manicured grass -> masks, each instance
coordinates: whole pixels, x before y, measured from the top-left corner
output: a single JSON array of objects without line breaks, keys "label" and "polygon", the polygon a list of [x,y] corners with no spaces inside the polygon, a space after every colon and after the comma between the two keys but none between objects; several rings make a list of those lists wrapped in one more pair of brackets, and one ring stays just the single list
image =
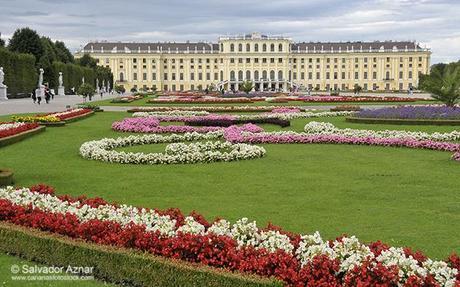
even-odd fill
[{"label": "manicured grass", "polygon": [[[131,115],[127,113],[104,112],[60,128],[47,128],[46,132],[34,136],[23,141],[0,149],[1,167],[14,169],[17,184],[26,186],[42,182],[55,186],[58,193],[77,195],[100,196],[108,200],[140,206],[164,208],[178,207],[187,212],[195,209],[210,219],[219,216],[233,221],[242,217],[248,217],[257,221],[261,226],[270,221],[289,230],[304,233],[311,233],[317,230],[326,238],[331,239],[343,233],[357,236],[363,241],[380,240],[396,246],[407,246],[423,250],[427,255],[437,258],[443,258],[453,251],[460,252],[460,239],[457,234],[460,229],[460,196],[458,192],[460,164],[449,159],[452,153],[402,148],[318,144],[264,145],[268,154],[262,159],[225,163],[155,166],[110,164],[82,159],[78,153],[79,145],[88,140],[127,135],[110,130],[111,122]],[[312,120],[333,122],[336,126],[375,129],[400,129],[430,131],[451,131],[456,127],[406,126],[355,124],[345,122],[343,118],[325,118]],[[308,119],[294,120],[288,129],[301,131]],[[159,149],[153,145],[129,148],[133,151],[151,151]],[[279,130],[274,126],[264,126],[269,130]]]},{"label": "manicured grass", "polygon": [[[429,100],[410,102],[366,102],[362,103],[348,102],[334,102],[320,103],[291,101],[288,103],[273,103],[262,101],[263,102],[245,103],[229,103],[227,104],[223,103],[219,104],[199,103],[194,104],[174,103],[147,103],[148,100],[154,98],[152,97],[142,99],[138,100],[128,103],[111,103],[112,99],[101,100],[97,101],[92,101],[91,103],[96,105],[103,106],[134,106],[132,107],[141,106],[205,106],[227,106],[231,105],[235,106],[242,105],[253,105],[257,106],[262,105],[266,105],[283,106],[287,105],[298,106],[320,106],[327,105],[325,106],[346,105],[392,105],[425,104],[433,104],[438,102],[433,101]],[[93,98],[97,100],[97,97]]]}]

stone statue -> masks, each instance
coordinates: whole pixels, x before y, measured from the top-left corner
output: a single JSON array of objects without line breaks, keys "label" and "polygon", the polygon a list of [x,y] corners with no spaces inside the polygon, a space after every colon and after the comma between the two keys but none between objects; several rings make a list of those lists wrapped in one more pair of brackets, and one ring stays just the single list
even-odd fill
[{"label": "stone statue", "polygon": [[4,100],[8,100],[7,93],[7,86],[3,83],[4,81],[4,74],[3,67],[0,67],[0,101]]},{"label": "stone statue", "polygon": [[102,89],[105,93],[106,92],[106,88],[105,79],[103,79],[102,84]]},{"label": "stone statue", "polygon": [[82,84],[85,84],[85,79],[86,78],[82,77]]},{"label": "stone statue", "polygon": [[99,94],[100,92],[99,84],[99,80],[97,77],[96,82],[96,93]]},{"label": "stone statue", "polygon": [[38,88],[41,88],[43,85],[43,77],[44,71],[41,67],[39,71],[40,72],[38,86]]},{"label": "stone statue", "polygon": [[59,80],[58,95],[61,96],[65,96],[65,89],[63,85],[63,73],[61,72],[59,72],[59,77],[58,82]]},{"label": "stone statue", "polygon": [[4,82],[4,74],[3,67],[0,67],[0,87],[4,87],[5,86],[3,82]]}]

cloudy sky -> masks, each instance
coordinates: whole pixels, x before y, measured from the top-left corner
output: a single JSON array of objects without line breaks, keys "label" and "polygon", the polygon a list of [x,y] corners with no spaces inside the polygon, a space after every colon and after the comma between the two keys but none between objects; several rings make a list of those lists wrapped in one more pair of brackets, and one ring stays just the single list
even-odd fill
[{"label": "cloudy sky", "polygon": [[97,40],[120,41],[180,41],[193,40],[215,41],[221,35],[249,33],[256,31],[272,35],[281,35],[291,37],[295,41],[339,41],[394,40],[415,40],[432,49],[432,63],[455,61],[460,59],[460,0],[280,0],[276,1],[262,0],[170,0],[166,1],[146,0],[0,0],[0,30],[3,38],[9,38],[16,28],[27,26],[36,30],[41,34],[63,41],[74,51],[89,41]]}]

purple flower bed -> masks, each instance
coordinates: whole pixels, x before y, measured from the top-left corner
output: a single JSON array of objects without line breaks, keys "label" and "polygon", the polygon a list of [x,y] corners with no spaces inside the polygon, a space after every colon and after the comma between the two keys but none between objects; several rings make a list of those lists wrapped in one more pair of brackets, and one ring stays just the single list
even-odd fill
[{"label": "purple flower bed", "polygon": [[441,106],[402,106],[398,107],[391,107],[376,109],[372,110],[368,109],[363,110],[356,114],[356,117],[363,118],[370,118],[393,119],[435,119],[456,120],[460,120],[460,108]]}]

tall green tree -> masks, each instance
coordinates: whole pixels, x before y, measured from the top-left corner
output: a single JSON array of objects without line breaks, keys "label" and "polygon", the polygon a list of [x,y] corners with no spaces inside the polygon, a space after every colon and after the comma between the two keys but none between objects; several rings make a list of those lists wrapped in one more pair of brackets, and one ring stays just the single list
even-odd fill
[{"label": "tall green tree", "polygon": [[453,106],[460,102],[460,60],[459,62],[447,64],[441,64],[433,65],[428,75],[420,75],[419,88],[427,92],[431,93],[431,97],[442,102],[448,106]]},{"label": "tall green tree", "polygon": [[72,54],[67,48],[64,43],[65,42],[57,41],[54,43],[56,55],[58,61],[65,63],[72,63],[74,62],[74,58]]},{"label": "tall green tree", "polygon": [[9,42],[8,47],[10,51],[22,53],[26,53],[34,55],[37,60],[41,58],[44,54],[44,50],[42,42],[40,37],[37,32],[29,28],[22,28],[15,31],[12,37]]},{"label": "tall green tree", "polygon": [[96,68],[97,64],[97,63],[96,59],[92,58],[88,53],[85,53],[81,58],[77,60],[77,64],[78,64],[85,67],[94,68],[92,69]]},{"label": "tall green tree", "polygon": [[1,40],[1,32],[0,34],[0,47],[4,47],[5,46],[5,42],[2,38]]}]

